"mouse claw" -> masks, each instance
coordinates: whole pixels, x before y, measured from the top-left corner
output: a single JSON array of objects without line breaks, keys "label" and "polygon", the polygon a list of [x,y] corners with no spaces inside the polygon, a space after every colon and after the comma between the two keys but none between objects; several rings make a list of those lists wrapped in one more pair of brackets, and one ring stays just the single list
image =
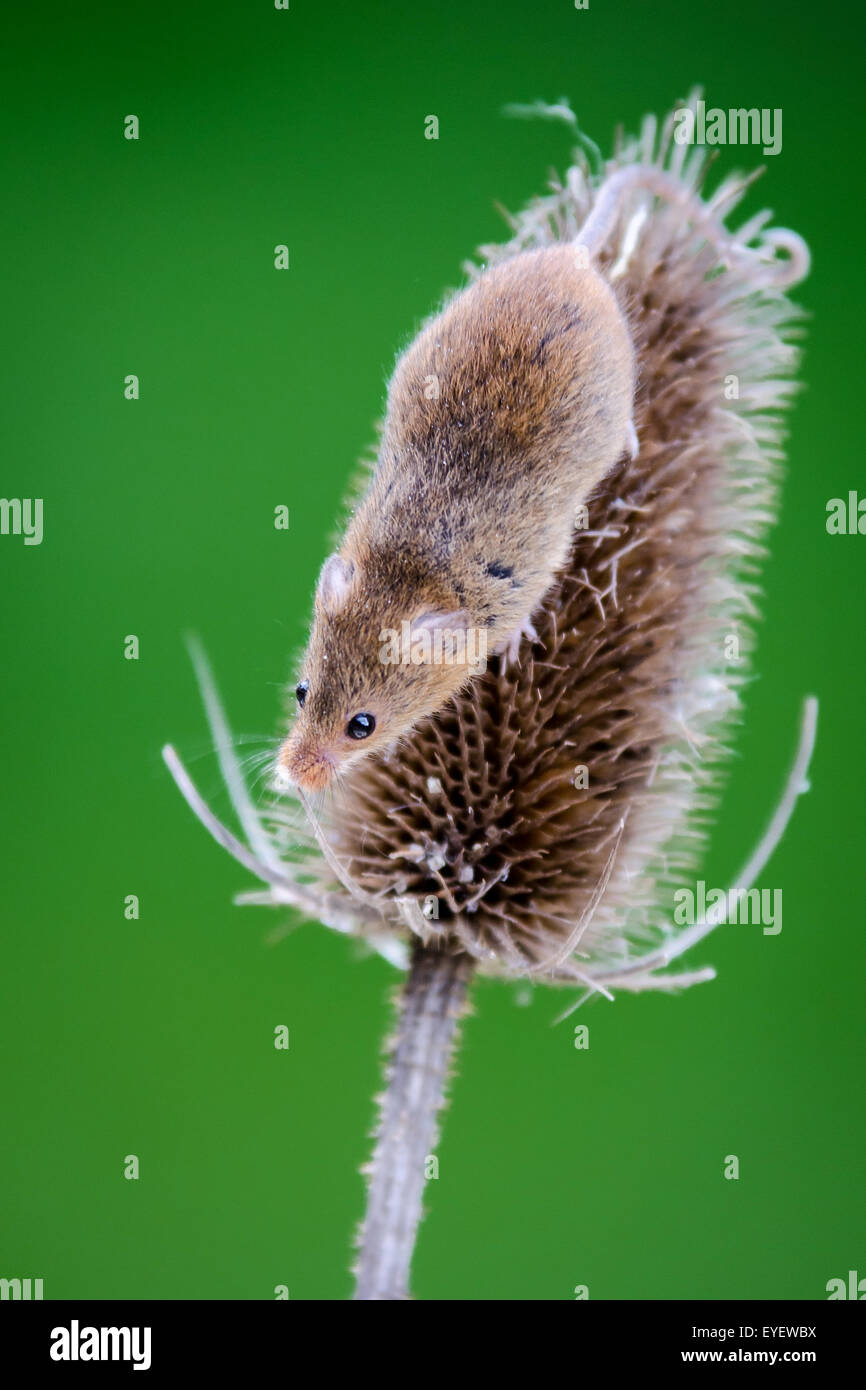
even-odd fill
[{"label": "mouse claw", "polygon": [[538,633],[530,620],[526,619],[507,637],[499,649],[500,657],[500,673],[505,674],[509,665],[517,661],[520,646],[524,637],[537,641]]}]

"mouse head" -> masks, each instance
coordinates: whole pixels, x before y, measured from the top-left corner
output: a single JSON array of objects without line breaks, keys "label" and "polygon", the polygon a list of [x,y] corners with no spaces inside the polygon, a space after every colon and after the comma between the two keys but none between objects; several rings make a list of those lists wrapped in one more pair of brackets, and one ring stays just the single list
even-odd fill
[{"label": "mouse head", "polygon": [[337,554],[326,560],[317,587],[312,632],[296,691],[297,715],[293,729],[277,755],[277,775],[309,791],[323,790],[339,772],[370,752],[381,751],[411,729],[420,719],[440,708],[467,679],[485,668],[486,634],[470,627],[468,613],[456,606],[455,599],[420,582],[394,582],[394,578],[378,573],[374,563],[353,561]]}]

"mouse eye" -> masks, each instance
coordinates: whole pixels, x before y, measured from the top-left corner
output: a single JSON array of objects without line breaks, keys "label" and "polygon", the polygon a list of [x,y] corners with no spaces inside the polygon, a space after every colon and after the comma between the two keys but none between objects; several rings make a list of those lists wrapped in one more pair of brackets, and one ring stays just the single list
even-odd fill
[{"label": "mouse eye", "polygon": [[361,713],[350,719],[346,727],[346,734],[353,739],[365,739],[374,731],[376,723],[375,719],[371,714]]},{"label": "mouse eye", "polygon": [[302,708],[303,708],[309,686],[309,682],[307,680],[303,680],[298,685],[295,692],[298,704]]}]

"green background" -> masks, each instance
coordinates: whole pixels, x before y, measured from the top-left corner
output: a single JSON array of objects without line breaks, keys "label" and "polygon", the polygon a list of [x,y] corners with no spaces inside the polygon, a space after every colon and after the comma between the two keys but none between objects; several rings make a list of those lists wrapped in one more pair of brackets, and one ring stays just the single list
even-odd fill
[{"label": "green background", "polygon": [[[741,0],[719,6],[555,0],[441,0],[434,5],[200,3],[9,7],[2,79],[4,326],[2,495],[45,498],[44,544],[3,536],[3,850],[1,1277],[43,1277],[46,1298],[269,1298],[280,1283],[296,1298],[345,1299],[384,1030],[392,968],[313,923],[268,946],[284,915],[231,905],[233,892],[253,885],[192,818],[166,774],[158,750],[171,738],[220,812],[228,812],[182,637],[191,628],[204,639],[237,734],[274,735],[321,559],[355,460],[370,442],[394,355],[479,243],[506,235],[496,203],[516,210],[569,160],[569,132],[555,124],[502,119],[504,104],[565,96],[606,151],[615,126],[668,110],[698,81],[710,104],[783,108],[783,148],[746,207],[768,204],[812,243],[815,271],[798,294],[812,316],[781,517],[765,572],[766,611],[742,730],[703,878],[723,884],[760,833],[789,763],[803,694],[822,700],[812,787],[761,883],[784,889],[783,933],[724,927],[691,958],[718,967],[719,979],[680,997],[623,997],[585,1009],[590,1051],[574,1050],[573,1022],[550,1026],[565,998],[539,989],[524,1008],[510,986],[477,988],[415,1263],[418,1298],[569,1299],[582,1282],[594,1298],[824,1298],[827,1279],[866,1269],[862,1107],[864,538],[826,535],[826,500],[865,485],[863,463],[862,6]],[[763,162],[759,150],[722,150],[721,170]],[[273,246],[290,245],[291,271],[273,270]],[[140,375],[141,400],[123,400],[123,377]],[[740,1156],[740,1181],[723,1180],[724,1155]],[[126,114],[140,116],[140,141],[122,138]],[[127,633],[140,636],[140,661],[122,658]],[[290,531],[273,529],[274,506],[290,507]],[[277,1024],[291,1028],[290,1052],[273,1049]],[[422,138],[428,113],[440,116],[439,142]],[[140,895],[140,921],[123,917],[128,893]],[[124,1180],[124,1155],[135,1153],[141,1180]]]}]

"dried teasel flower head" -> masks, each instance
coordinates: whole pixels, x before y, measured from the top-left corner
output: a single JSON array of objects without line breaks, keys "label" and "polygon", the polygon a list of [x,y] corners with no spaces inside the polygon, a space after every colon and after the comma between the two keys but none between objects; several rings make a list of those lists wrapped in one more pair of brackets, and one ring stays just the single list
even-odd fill
[{"label": "dried teasel flower head", "polygon": [[[620,199],[599,259],[631,326],[639,367],[635,417],[640,451],[621,461],[577,515],[573,552],[536,621],[537,640],[524,639],[519,664],[495,665],[384,757],[370,756],[343,778],[330,798],[309,853],[288,862],[281,845],[297,839],[299,821],[276,804],[267,823],[246,804],[244,828],[272,886],[265,900],[291,902],[329,923],[364,934],[392,956],[412,937],[469,955],[481,972],[633,988],[670,980],[651,974],[658,957],[679,954],[661,908],[698,861],[749,654],[757,594],[754,580],[766,532],[776,513],[784,409],[792,395],[797,312],[784,291],[808,265],[804,246],[791,234],[767,228],[768,213],[731,232],[723,224],[751,181],[734,175],[704,198],[705,154],[672,141],[673,117],[660,134],[650,118],[636,141],[622,143],[605,174],[636,164],[663,171],[680,196],[667,198],[638,187]],[[580,154],[563,181],[514,220],[511,241],[480,253],[488,266],[530,248],[575,238],[596,202],[598,183]],[[731,634],[738,643],[737,662],[727,659]]]}]

